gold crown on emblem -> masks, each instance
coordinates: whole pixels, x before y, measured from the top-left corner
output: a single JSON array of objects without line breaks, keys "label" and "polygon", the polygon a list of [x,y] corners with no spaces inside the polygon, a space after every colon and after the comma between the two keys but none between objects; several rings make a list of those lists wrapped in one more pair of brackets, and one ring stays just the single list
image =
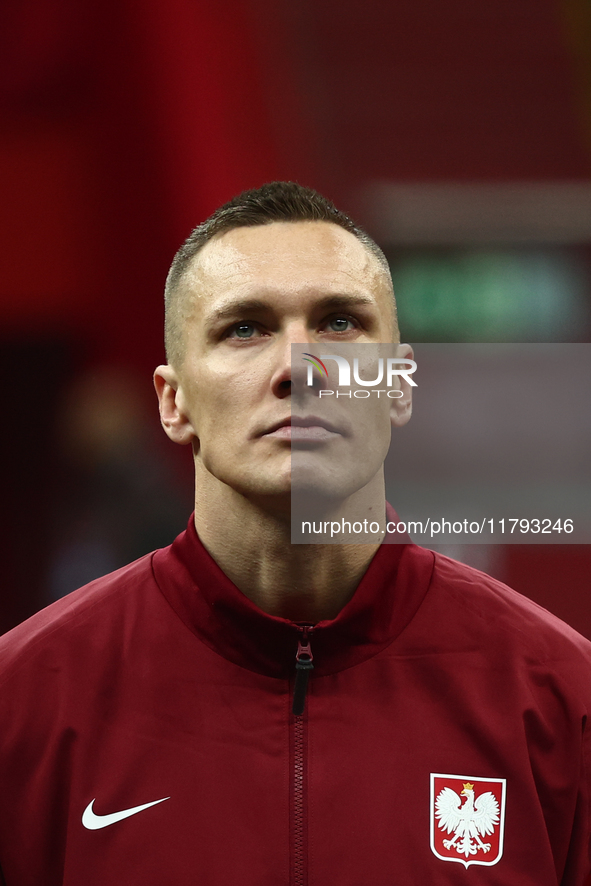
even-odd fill
[{"label": "gold crown on emblem", "polygon": [[473,791],[474,787],[474,785],[470,783],[464,783],[463,786],[464,790],[468,790]]}]

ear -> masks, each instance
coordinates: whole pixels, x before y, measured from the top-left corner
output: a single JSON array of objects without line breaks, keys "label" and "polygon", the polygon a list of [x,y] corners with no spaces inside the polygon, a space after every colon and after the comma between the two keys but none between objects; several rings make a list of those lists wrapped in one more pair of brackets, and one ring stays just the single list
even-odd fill
[{"label": "ear", "polygon": [[[413,388],[403,376],[399,376],[399,387],[403,395],[396,399],[392,399],[390,414],[391,425],[394,427],[403,427],[409,420],[412,413],[412,392]],[[413,351],[410,345],[406,344],[398,344],[396,356],[399,358],[413,359]]]},{"label": "ear", "polygon": [[183,391],[175,369],[169,365],[162,365],[157,367],[154,373],[154,383],[159,402],[160,419],[165,432],[173,442],[183,445],[191,443],[195,439],[196,435],[188,415]]}]

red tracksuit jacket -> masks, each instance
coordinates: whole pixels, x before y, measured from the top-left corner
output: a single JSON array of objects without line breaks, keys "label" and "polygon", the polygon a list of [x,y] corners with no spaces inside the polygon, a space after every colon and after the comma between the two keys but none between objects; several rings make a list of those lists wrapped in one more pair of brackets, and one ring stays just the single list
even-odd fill
[{"label": "red tracksuit jacket", "polygon": [[[337,886],[435,886],[450,884],[521,886],[581,886],[589,867],[590,738],[585,723],[591,700],[591,644],[531,602],[477,571],[412,545],[381,545],[355,595],[337,617],[308,629],[261,612],[225,576],[201,546],[192,524],[172,545],[91,584],[36,615],[0,640],[0,862],[6,886]],[[300,691],[309,675],[303,715],[292,713],[298,644]]]}]

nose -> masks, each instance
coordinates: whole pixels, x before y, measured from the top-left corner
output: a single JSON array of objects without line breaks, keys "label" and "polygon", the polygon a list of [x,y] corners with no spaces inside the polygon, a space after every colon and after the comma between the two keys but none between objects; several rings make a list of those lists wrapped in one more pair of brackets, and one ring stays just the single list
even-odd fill
[{"label": "nose", "polygon": [[[272,390],[276,397],[283,398],[289,396],[293,388],[300,389],[305,385],[307,376],[307,365],[301,358],[301,352],[314,344],[314,337],[303,321],[290,323],[277,339],[277,348],[274,369],[271,381]],[[292,348],[293,344],[301,347]]]}]

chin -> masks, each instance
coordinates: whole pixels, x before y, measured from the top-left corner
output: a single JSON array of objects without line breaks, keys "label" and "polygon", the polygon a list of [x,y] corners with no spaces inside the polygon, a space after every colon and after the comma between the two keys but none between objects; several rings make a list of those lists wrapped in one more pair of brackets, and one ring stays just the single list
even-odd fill
[{"label": "chin", "polygon": [[291,474],[291,488],[294,505],[300,500],[304,504],[309,505],[311,499],[318,502],[326,501],[328,506],[340,501],[345,500],[366,486],[373,479],[380,467],[370,466],[366,463],[359,461],[355,464],[346,465],[332,460],[294,459]]},{"label": "chin", "polygon": [[291,492],[291,483],[290,470],[276,474],[271,474],[267,472],[263,475],[252,475],[247,477],[233,478],[228,478],[225,482],[237,492],[247,498],[260,498],[273,497],[280,498],[285,496],[289,497]]}]

